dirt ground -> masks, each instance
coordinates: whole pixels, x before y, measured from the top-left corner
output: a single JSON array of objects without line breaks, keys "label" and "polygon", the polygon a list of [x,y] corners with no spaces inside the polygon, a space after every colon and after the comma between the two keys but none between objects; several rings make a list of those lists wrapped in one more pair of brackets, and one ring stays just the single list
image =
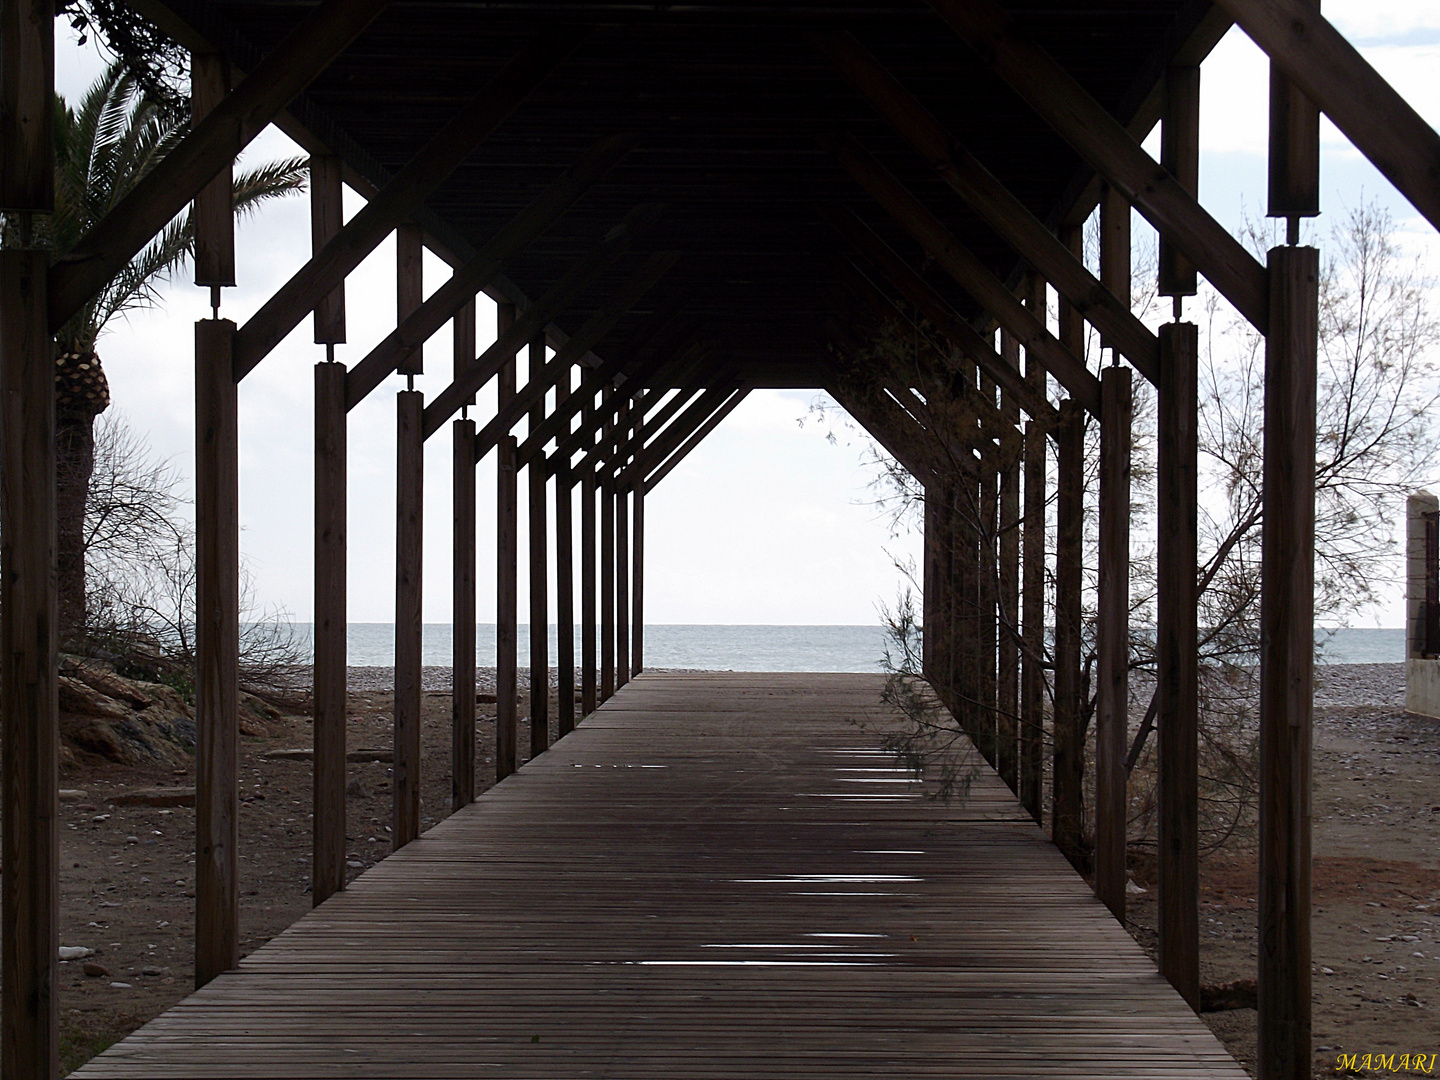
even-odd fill
[{"label": "dirt ground", "polygon": [[[61,788],[83,790],[84,797],[61,801],[61,946],[95,949],[94,956],[60,963],[62,1073],[70,1071],[190,993],[193,985],[194,875],[194,809],[115,805],[110,801],[130,789],[194,786],[193,770],[129,768],[83,753],[75,766],[62,772]],[[240,738],[241,953],[248,954],[310,910],[310,761],[266,757],[270,752],[311,747],[310,720],[297,715],[269,725],[268,736]],[[390,763],[379,761],[349,764],[347,877],[352,879],[390,852]],[[450,812],[450,692],[426,691],[422,732],[422,827],[427,827]],[[388,692],[351,693],[348,750],[390,749],[393,695]],[[488,787],[494,780],[494,705],[477,705],[477,787]],[[520,760],[529,755],[528,695],[521,691]],[[552,693],[550,712],[553,739],[555,704]]]},{"label": "dirt ground", "polygon": [[[1312,921],[1314,1077],[1336,1076],[1338,1055],[1394,1054],[1397,1069],[1355,1070],[1345,1075],[1435,1075],[1440,1069],[1404,1071],[1397,1066],[1404,1054],[1440,1054],[1440,722],[1407,715],[1395,709],[1317,707],[1313,759],[1313,904]],[[1256,905],[1257,881],[1253,849],[1221,852],[1201,862],[1201,982],[1212,985],[1255,976],[1257,959]],[[1255,1075],[1257,1013],[1253,1008],[1203,1014],[1205,1021],[1251,1075]],[[1155,956],[1156,908],[1153,885],[1147,893],[1129,898],[1129,930]]]},{"label": "dirt ground", "polygon": [[[1314,1076],[1336,1076],[1337,1054],[1440,1053],[1440,723],[1406,716],[1394,708],[1317,708],[1315,751]],[[126,789],[193,785],[191,771],[125,767],[83,755],[62,777],[62,787],[85,792],[62,803],[61,946],[93,948],[95,956],[62,963],[60,985],[63,1069],[72,1069],[188,994],[193,980],[194,810],[112,805]],[[271,726],[267,736],[241,738],[242,952],[250,952],[310,909],[310,762],[266,757],[269,752],[310,746],[308,719],[289,717]],[[1256,952],[1254,853],[1230,850],[1202,864],[1202,978],[1208,984],[1254,976]],[[380,761],[350,764],[348,871],[356,876],[389,852],[390,765]],[[425,694],[423,816],[427,825],[449,812],[449,691]],[[349,749],[389,749],[392,696],[387,692],[352,693]],[[1204,1015],[1207,1022],[1246,1068],[1254,1073],[1256,1012],[1243,1009]],[[1131,932],[1154,952],[1154,891],[1131,896]],[[479,705],[479,775],[483,783],[493,777],[494,705]],[[522,758],[530,741],[523,722],[519,742]]]}]

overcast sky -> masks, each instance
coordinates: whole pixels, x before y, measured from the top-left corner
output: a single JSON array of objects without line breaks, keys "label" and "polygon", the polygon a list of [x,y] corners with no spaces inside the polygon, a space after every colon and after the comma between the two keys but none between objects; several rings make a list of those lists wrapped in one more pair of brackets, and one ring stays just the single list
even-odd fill
[{"label": "overcast sky", "polygon": [[[811,391],[756,391],[647,499],[647,621],[657,623],[872,623],[901,582],[894,561],[919,558],[919,536],[892,533],[889,518],[874,506],[864,438],[841,430],[833,443],[824,437],[827,425],[804,421],[816,394]],[[308,318],[240,386],[242,549],[261,605],[285,607],[302,621],[312,613],[312,372],[324,349],[312,343]],[[193,323],[209,315],[206,292],[189,284],[188,270],[163,291],[163,304],[115,326],[99,343],[116,410],[189,478],[193,470]],[[1236,29],[1203,65],[1201,202],[1231,228],[1264,210],[1267,65],[1259,51]],[[394,500],[394,399],[404,380],[394,377],[350,414],[350,620],[388,622],[393,614]],[[1430,0],[1327,0],[1325,12],[1434,127],[1440,125],[1440,5]],[[308,201],[300,196],[269,207],[238,229],[237,288],[226,290],[222,314],[240,324],[309,257]],[[1407,248],[1440,268],[1434,231],[1327,122],[1323,145],[1322,204],[1332,216],[1377,196],[1392,210]],[[426,446],[425,620],[450,621],[450,440],[442,433]],[[393,244],[387,241],[347,281],[349,343],[336,357],[351,365],[395,325]],[[479,619],[494,619],[494,456],[480,464]],[[104,66],[92,45],[80,49],[63,30],[57,43],[57,91],[74,100]],[[416,385],[433,396],[449,381],[449,332],[443,331],[427,350],[429,371]],[[272,128],[246,154],[255,161],[299,152]],[[1366,621],[1395,627],[1403,622],[1399,589],[1390,590],[1390,601]],[[426,293],[441,284],[449,269],[427,254]],[[494,307],[481,299],[481,339],[493,340]],[[347,191],[347,216],[361,203]]]}]

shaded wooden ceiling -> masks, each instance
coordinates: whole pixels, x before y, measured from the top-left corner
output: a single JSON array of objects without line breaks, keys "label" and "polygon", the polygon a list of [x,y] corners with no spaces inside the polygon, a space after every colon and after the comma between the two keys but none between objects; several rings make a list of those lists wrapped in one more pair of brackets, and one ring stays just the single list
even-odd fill
[{"label": "shaded wooden ceiling", "polygon": [[[836,277],[835,261],[849,250],[817,210],[834,204],[859,214],[968,318],[980,314],[835,162],[816,137],[840,131],[853,133],[1001,277],[1014,282],[1023,268],[1017,255],[977,219],[811,44],[817,33],[847,29],[1032,211],[1052,225],[1087,210],[1088,169],[924,3],[771,2],[657,3],[427,2],[396,2],[291,108],[293,116],[378,187],[527,44],[567,23],[590,28],[581,45],[427,201],[426,227],[459,254],[480,245],[603,137],[622,131],[638,135],[638,146],[533,246],[506,267],[507,280],[524,295],[538,296],[638,203],[661,202],[667,208],[614,269],[556,322],[573,331],[650,252],[678,250],[681,261],[593,351],[605,359],[702,342],[710,365],[730,367],[758,385],[812,387],[821,384],[827,319],[857,308]],[[1172,0],[1005,3],[1014,20],[1122,122],[1147,128],[1164,65],[1215,31],[1210,4]],[[165,0],[168,10],[247,69],[314,7],[294,0]],[[655,337],[656,311],[664,316],[663,334]]]}]

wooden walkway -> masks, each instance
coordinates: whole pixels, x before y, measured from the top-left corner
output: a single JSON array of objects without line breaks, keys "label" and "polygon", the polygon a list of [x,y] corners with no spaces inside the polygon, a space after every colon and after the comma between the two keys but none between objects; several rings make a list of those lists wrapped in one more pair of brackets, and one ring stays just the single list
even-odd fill
[{"label": "wooden walkway", "polygon": [[931,801],[876,746],[876,729],[887,722],[874,676],[703,674],[641,676],[549,752],[381,864],[241,964],[78,1071],[80,1077],[711,1077],[722,1080],[774,1077],[1245,1077],[988,770],[962,804]]}]

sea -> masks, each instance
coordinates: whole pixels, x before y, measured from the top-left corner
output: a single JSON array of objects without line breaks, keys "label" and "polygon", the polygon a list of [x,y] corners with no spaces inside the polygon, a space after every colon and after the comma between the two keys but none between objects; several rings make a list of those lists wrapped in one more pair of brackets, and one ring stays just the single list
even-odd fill
[{"label": "sea", "polygon": [[[644,661],[647,668],[754,671],[870,672],[881,670],[888,640],[880,625],[706,625],[646,623],[644,630]],[[1395,628],[1317,628],[1321,664],[1400,663],[1404,658],[1404,629]],[[351,666],[391,666],[394,661],[394,626],[390,623],[350,623],[347,630],[348,662]],[[452,624],[430,623],[424,625],[423,664],[447,667],[452,663]],[[477,625],[477,664],[492,667],[495,662],[496,631],[494,623]],[[293,624],[295,639],[308,652],[312,626],[306,622]],[[529,649],[529,626],[520,625],[518,655],[524,667]],[[556,656],[556,626],[549,626],[549,656]],[[580,652],[578,629],[575,644],[577,658]]]}]

